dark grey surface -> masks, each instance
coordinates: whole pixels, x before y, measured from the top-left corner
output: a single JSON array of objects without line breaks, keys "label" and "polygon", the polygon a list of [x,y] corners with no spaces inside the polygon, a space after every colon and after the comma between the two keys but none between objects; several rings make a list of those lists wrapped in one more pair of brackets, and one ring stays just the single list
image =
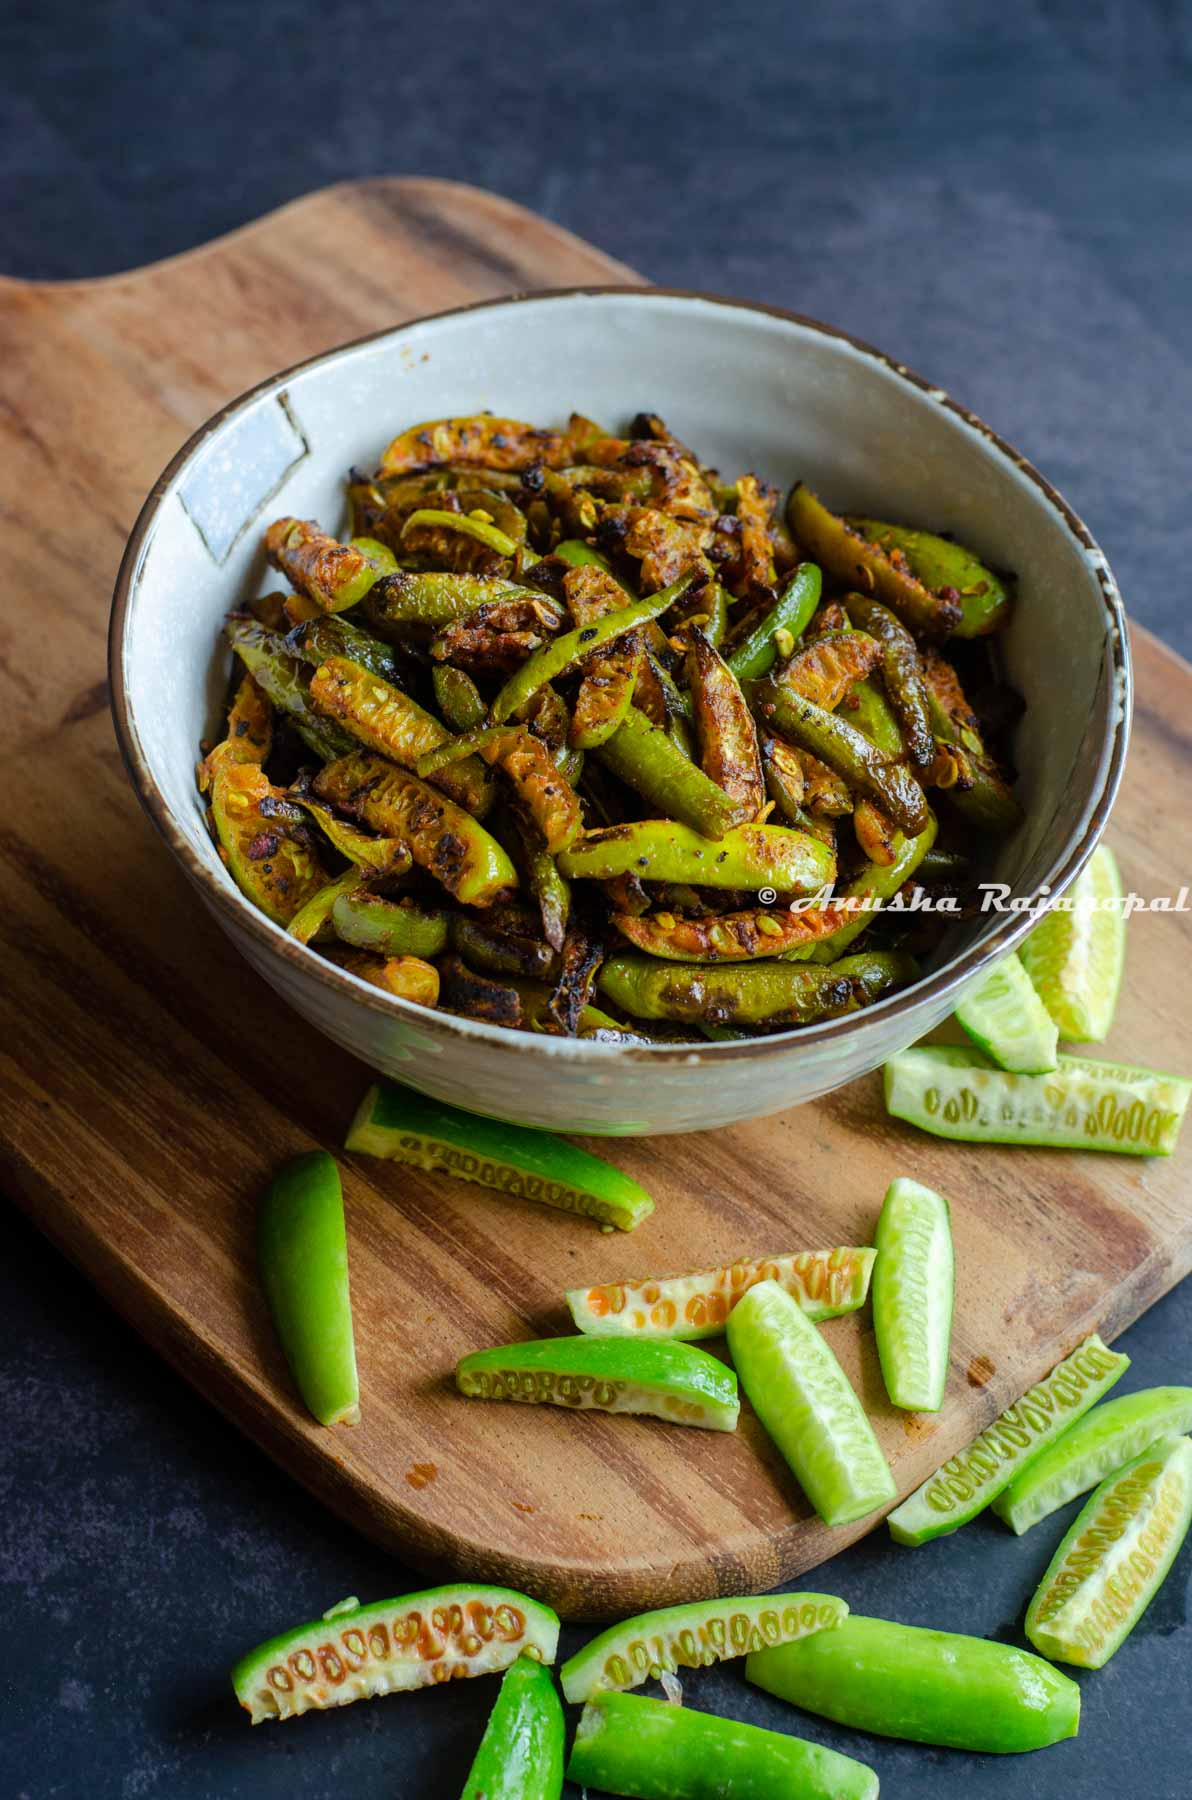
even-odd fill
[{"label": "dark grey surface", "polygon": [[[326,182],[373,173],[436,173],[495,187],[580,232],[659,280],[772,300],[844,325],[898,354],[976,408],[1060,484],[1110,552],[1132,611],[1190,654],[1192,399],[1187,313],[1192,284],[1192,8],[1170,3],[840,3],[817,11],[763,0],[747,15],[694,5],[494,7],[472,0],[414,10],[289,3],[71,7],[23,1],[0,18],[0,271],[60,278],[114,271],[190,246]],[[0,1614],[8,1630],[0,1672],[0,1795],[18,1800],[207,1800],[456,1795],[495,1685],[473,1683],[250,1732],[234,1706],[223,1671],[248,1643],[341,1597],[401,1591],[407,1575],[307,1500],[159,1365],[30,1229],[16,1225],[0,1273]],[[688,1681],[693,1703],[805,1732],[873,1762],[891,1795],[1175,1800],[1189,1789],[1187,1551],[1142,1626],[1105,1672],[1083,1678],[1087,1712],[1079,1740],[1028,1759],[981,1759],[872,1741],[801,1718],[718,1671]],[[1068,1514],[1016,1542],[991,1521],[915,1553],[876,1535],[814,1576],[863,1611],[1013,1639],[1027,1599]],[[1136,1359],[1124,1387],[1190,1379],[1192,1290],[1186,1283],[1124,1340]]]}]

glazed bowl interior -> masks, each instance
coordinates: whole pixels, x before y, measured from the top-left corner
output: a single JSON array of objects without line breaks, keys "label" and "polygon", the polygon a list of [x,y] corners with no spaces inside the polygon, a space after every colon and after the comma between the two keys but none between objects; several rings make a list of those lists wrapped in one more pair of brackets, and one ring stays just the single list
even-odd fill
[{"label": "glazed bowl interior", "polygon": [[[1130,678],[1119,602],[1103,558],[1079,523],[1032,469],[944,396],[876,353],[814,323],[736,303],[642,290],[531,296],[430,318],[326,355],[260,387],[199,431],[157,484],[129,545],[113,615],[112,671],[118,731],[140,796],[208,902],[258,967],[328,1033],[385,1067],[376,1021],[405,1021],[405,1037],[436,1044],[438,1077],[425,1085],[458,1099],[449,1070],[452,1041],[547,1056],[544,1039],[422,1013],[299,949],[240,898],[209,841],[193,782],[197,743],[215,728],[229,670],[219,624],[234,602],[273,585],[259,548],[264,523],[283,512],[340,527],[349,466],[373,467],[391,435],[422,419],[480,410],[557,425],[575,408],[617,429],[641,408],[660,413],[677,434],[728,476],[751,469],[783,488],[803,477],[832,505],[950,533],[1019,578],[1015,616],[1000,642],[1006,676],[1027,703],[1014,743],[1026,823],[1000,847],[991,874],[1021,895],[1067,884],[1094,846],[1120,775],[1128,723]],[[736,1117],[819,1093],[929,1028],[988,958],[1021,938],[1024,920],[993,912],[951,933],[942,956],[916,987],[846,1020],[748,1043],[643,1050],[572,1042],[552,1052],[554,1079],[579,1066],[607,1071],[611,1058],[698,1064],[706,1073],[731,1062],[790,1052],[788,1077],[756,1104],[737,1102]],[[564,1098],[555,1110],[591,1129],[678,1129],[679,1125],[593,1117]],[[873,1046],[813,1062],[812,1046],[859,1034]],[[357,1033],[346,1020],[352,1008],[368,1020]]]}]

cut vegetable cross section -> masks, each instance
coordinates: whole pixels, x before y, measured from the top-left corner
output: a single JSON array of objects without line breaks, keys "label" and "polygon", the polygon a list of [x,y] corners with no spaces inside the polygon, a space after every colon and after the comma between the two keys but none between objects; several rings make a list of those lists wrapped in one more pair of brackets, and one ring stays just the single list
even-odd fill
[{"label": "cut vegetable cross section", "polygon": [[1018,956],[1012,952],[995,962],[980,982],[966,994],[956,1009],[955,1017],[979,1048],[1003,1069],[1029,1075],[1055,1070],[1058,1030]]},{"label": "cut vegetable cross section", "polygon": [[530,1341],[487,1349],[462,1358],[456,1369],[456,1385],[468,1398],[559,1405],[570,1409],[650,1415],[671,1423],[722,1431],[735,1430],[739,1409],[736,1375],[715,1358],[684,1344],[653,1341],[633,1342],[579,1336]]},{"label": "cut vegetable cross section", "polygon": [[564,1664],[560,1672],[565,1698],[572,1703],[584,1701],[600,1691],[628,1689],[682,1668],[695,1668],[793,1640],[815,1631],[835,1628],[848,1614],[847,1604],[831,1595],[797,1592],[695,1602],[649,1612],[621,1622],[600,1634]]},{"label": "cut vegetable cross section", "polygon": [[729,1345],[748,1398],[820,1516],[830,1525],[847,1524],[895,1498],[896,1487],[866,1414],[826,1341],[777,1282],[766,1280],[751,1289],[730,1315],[727,1331]]},{"label": "cut vegetable cross section", "polygon": [[1013,1074],[996,1068],[977,1051],[943,1046],[918,1046],[893,1057],[883,1068],[886,1111],[937,1136],[963,1141],[1020,1144],[1107,1151],[1140,1156],[1169,1155],[1174,1149],[1192,1088],[1189,1081],[1159,1072],[1060,1055],[1054,1072],[1036,1076]]},{"label": "cut vegetable cross section", "polygon": [[992,1510],[1019,1535],[1081,1493],[1086,1492],[1159,1439],[1192,1431],[1192,1386],[1165,1386],[1140,1391],[1109,1400],[1087,1413],[1023,1471],[992,1503]]},{"label": "cut vegetable cross section", "polygon": [[268,1640],[244,1656],[230,1674],[235,1692],[254,1724],[349,1703],[359,1699],[500,1671],[522,1654],[542,1663],[554,1663],[560,1622],[550,1609],[512,1589],[458,1583],[362,1606],[354,1599],[331,1608],[324,1616]]},{"label": "cut vegetable cross section", "polygon": [[1116,861],[1108,846],[1101,844],[1064,898],[1066,906],[1049,911],[1025,942],[1020,953],[1022,963],[1064,1040],[1071,1042],[1100,1042],[1108,1035],[1114,1015],[1124,961],[1126,916],[1121,908],[1122,884]]},{"label": "cut vegetable cross section", "polygon": [[991,1503],[1028,1464],[1096,1403],[1129,1366],[1129,1357],[1110,1351],[1094,1333],[961,1452],[947,1462],[889,1516],[888,1523],[896,1542],[917,1545],[960,1528]]},{"label": "cut vegetable cross section", "polygon": [[730,1265],[694,1274],[632,1280],[569,1290],[565,1297],[578,1330],[592,1336],[652,1337],[691,1341],[723,1334],[731,1311],[748,1290],[763,1280],[774,1280],[792,1297],[808,1318],[815,1322],[859,1309],[866,1299],[876,1251],[867,1247],[839,1247],[756,1259],[742,1259]]},{"label": "cut vegetable cross section", "polygon": [[463,1112],[445,1103],[392,1084],[378,1084],[367,1091],[346,1138],[347,1149],[429,1170],[442,1169],[505,1194],[592,1217],[605,1226],[630,1231],[653,1211],[653,1201],[635,1181],[601,1159],[546,1133]]},{"label": "cut vegetable cross section", "polygon": [[1058,1548],[1028,1609],[1025,1628],[1028,1639],[1048,1657],[1093,1669],[1102,1667],[1134,1628],[1164,1580],[1192,1522],[1192,1439],[1179,1437],[1159,1441],[1103,1482],[1085,1505]]}]

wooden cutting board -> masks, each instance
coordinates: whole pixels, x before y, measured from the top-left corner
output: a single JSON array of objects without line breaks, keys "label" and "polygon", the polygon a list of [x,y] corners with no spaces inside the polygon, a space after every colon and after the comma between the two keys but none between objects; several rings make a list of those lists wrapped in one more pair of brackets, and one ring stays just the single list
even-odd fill
[{"label": "wooden cutting board", "polygon": [[[602,1146],[657,1196],[657,1215],[631,1239],[442,1177],[354,1159],[344,1166],[365,1419],[356,1430],[314,1428],[294,1401],[258,1295],[252,1253],[253,1198],[279,1159],[317,1144],[338,1147],[367,1072],[312,1033],[247,969],[194,899],[127,787],[108,718],[104,642],[112,581],[127,532],[156,473],[205,415],[276,368],[400,319],[508,290],[637,279],[604,255],[499,198],[442,182],[387,180],[319,193],[205,250],[113,280],[46,286],[0,281],[0,432],[4,461],[0,635],[0,935],[0,1123],[8,1188],[147,1340],[311,1490],[405,1561],[523,1585],[573,1616],[599,1617],[708,1593],[766,1588],[816,1564],[866,1527],[822,1528],[748,1412],[732,1438],[642,1421],[464,1402],[449,1375],[466,1349],[566,1329],[565,1286],[711,1264],[742,1255],[870,1240],[886,1182],[901,1171],[939,1187],[953,1198],[960,1286],[948,1400],[936,1418],[898,1415],[884,1403],[867,1316],[825,1327],[873,1417],[905,1493],[1095,1327],[1111,1338],[1192,1267],[1191,1133],[1168,1162],[940,1145],[883,1117],[877,1076],[788,1115],[713,1134]],[[1192,759],[1192,670],[1139,631],[1135,747],[1111,834],[1128,881],[1144,896],[1175,891],[1192,868],[1192,820],[1185,802]],[[1136,920],[1112,1055],[1192,1073],[1192,933],[1187,915]]]}]

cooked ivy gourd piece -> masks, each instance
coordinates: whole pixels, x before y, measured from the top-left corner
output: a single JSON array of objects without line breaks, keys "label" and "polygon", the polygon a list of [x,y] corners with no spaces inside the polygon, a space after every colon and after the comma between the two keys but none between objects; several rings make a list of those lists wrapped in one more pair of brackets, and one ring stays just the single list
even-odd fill
[{"label": "cooked ivy gourd piece", "polygon": [[[836,511],[812,470],[784,497],[758,473],[722,476],[654,414],[530,424],[485,413],[406,425],[368,467],[346,471],[347,521],[279,516],[262,534],[268,580],[257,593],[231,594],[223,635],[235,665],[222,725],[201,748],[197,784],[227,877],[271,924],[382,1005],[434,1007],[484,1024],[627,1046],[735,1041],[846,1017],[913,981],[972,899],[997,842],[1021,822],[1004,732],[1017,706],[998,678],[995,640],[1015,603],[1013,578],[946,533],[949,495],[923,520]],[[922,907],[926,893],[948,895],[950,909]]]}]

